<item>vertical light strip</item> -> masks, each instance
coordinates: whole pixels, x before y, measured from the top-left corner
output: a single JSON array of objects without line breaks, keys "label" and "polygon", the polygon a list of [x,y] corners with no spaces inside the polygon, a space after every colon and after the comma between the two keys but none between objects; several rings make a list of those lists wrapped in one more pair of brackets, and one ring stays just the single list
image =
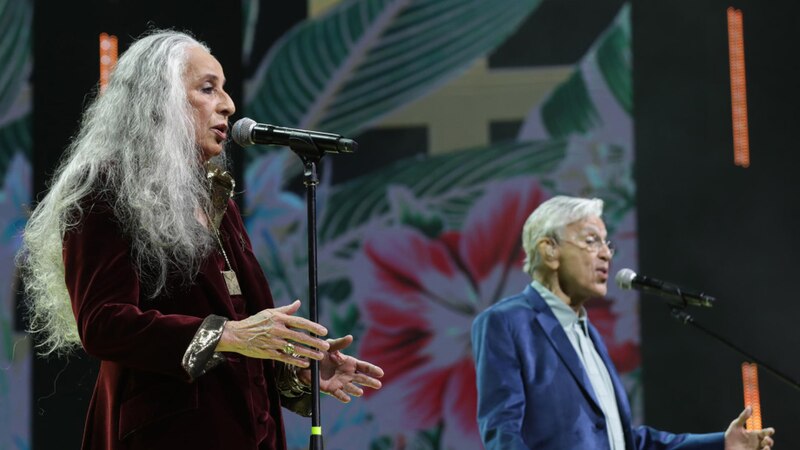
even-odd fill
[{"label": "vertical light strip", "polygon": [[742,11],[730,6],[727,10],[730,78],[731,89],[732,121],[734,156],[734,165],[746,168],[750,166],[750,156],[746,88],[745,67],[743,33],[743,20]]},{"label": "vertical light strip", "polygon": [[105,33],[101,33],[99,36],[100,85],[101,92],[104,91],[108,81],[110,73],[117,61],[118,53],[118,40],[116,36]]},{"label": "vertical light strip", "polygon": [[745,362],[742,365],[742,376],[744,391],[744,401],[745,407],[750,406],[752,410],[751,418],[747,419],[746,426],[748,430],[758,430],[762,428],[759,387],[758,384],[758,373],[757,364]]}]

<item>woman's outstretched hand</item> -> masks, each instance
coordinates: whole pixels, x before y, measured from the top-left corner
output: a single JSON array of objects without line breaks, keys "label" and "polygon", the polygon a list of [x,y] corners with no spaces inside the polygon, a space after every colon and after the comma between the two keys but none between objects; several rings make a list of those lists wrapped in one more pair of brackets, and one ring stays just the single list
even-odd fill
[{"label": "woman's outstretched hand", "polygon": [[263,310],[241,321],[227,321],[223,329],[223,333],[216,348],[220,352],[235,352],[249,357],[275,360],[299,367],[309,367],[309,359],[322,360],[327,357],[331,344],[327,341],[302,332],[306,331],[318,336],[325,336],[329,332],[323,326],[304,318],[293,315],[299,310],[301,303],[296,299],[292,304],[277,308]]},{"label": "woman's outstretched hand", "polygon": [[[362,396],[364,392],[361,386],[376,389],[380,389],[382,385],[378,379],[384,375],[384,371],[379,367],[375,365],[344,354],[340,351],[352,344],[354,336],[348,335],[341,338],[327,340],[330,346],[325,356],[320,362],[320,390],[332,396],[345,403],[351,401],[351,396],[358,397]],[[310,370],[299,370],[298,375],[303,382],[310,385],[311,375]]]}]

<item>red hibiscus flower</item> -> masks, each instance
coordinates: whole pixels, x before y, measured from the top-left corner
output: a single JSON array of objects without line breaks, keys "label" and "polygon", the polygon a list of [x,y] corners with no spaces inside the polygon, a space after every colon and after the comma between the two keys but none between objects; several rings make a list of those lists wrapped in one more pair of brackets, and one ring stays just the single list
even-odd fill
[{"label": "red hibiscus flower", "polygon": [[480,448],[476,419],[477,390],[470,341],[471,324],[475,315],[501,298],[520,292],[531,279],[522,270],[521,230],[527,217],[544,199],[544,194],[532,179],[517,179],[491,185],[472,207],[460,231],[448,231],[432,239],[413,228],[404,226],[376,230],[365,237],[363,252],[356,262],[354,285],[354,297],[366,314],[366,330],[360,342],[360,356],[381,366],[385,369],[384,388],[368,395],[369,406],[382,414],[381,424],[398,432],[422,430],[442,425],[441,448]]}]

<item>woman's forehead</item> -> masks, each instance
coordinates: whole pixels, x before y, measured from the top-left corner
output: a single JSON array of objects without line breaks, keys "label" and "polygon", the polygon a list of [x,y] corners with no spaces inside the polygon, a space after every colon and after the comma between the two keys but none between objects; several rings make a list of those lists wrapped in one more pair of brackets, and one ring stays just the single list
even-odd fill
[{"label": "woman's forehead", "polygon": [[196,80],[203,79],[213,79],[218,80],[224,83],[224,73],[220,64],[214,56],[201,47],[194,46],[187,50],[188,54],[185,71],[186,77]]}]

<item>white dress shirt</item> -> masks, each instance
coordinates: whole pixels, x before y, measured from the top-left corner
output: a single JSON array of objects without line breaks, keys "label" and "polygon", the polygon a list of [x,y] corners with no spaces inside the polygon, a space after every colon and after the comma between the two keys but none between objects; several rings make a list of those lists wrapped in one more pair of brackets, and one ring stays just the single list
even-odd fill
[{"label": "white dress shirt", "polygon": [[624,432],[623,431],[614,389],[608,369],[601,358],[588,334],[588,317],[584,308],[579,309],[581,314],[577,314],[559,298],[540,283],[535,280],[530,284],[542,297],[550,308],[563,328],[586,372],[596,397],[605,416],[607,432],[611,450],[625,450]]}]

